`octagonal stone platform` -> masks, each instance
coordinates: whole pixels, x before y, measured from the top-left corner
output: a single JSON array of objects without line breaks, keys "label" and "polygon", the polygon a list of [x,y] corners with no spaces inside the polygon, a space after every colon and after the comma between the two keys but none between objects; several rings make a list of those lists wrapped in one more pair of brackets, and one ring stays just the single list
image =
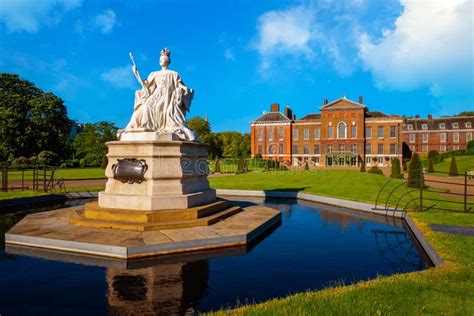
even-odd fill
[{"label": "octagonal stone platform", "polygon": [[82,210],[84,206],[56,210],[28,215],[13,227],[5,236],[6,245],[16,245],[49,249],[77,253],[125,259],[129,259],[221,248],[239,246],[247,244],[281,221],[281,212],[272,208],[256,205],[252,205],[243,208],[240,212],[209,226],[205,226],[151,231],[132,231],[78,226],[70,223],[73,215]]}]

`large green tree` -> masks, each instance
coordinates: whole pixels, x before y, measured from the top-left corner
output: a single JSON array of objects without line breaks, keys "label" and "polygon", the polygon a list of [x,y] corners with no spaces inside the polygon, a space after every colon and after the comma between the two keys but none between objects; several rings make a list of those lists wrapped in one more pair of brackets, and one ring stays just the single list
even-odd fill
[{"label": "large green tree", "polygon": [[106,142],[116,140],[117,127],[113,124],[108,122],[100,122],[95,124],[86,124],[83,131],[76,136],[74,140],[75,158],[81,160],[81,166],[100,166],[106,157],[107,151]]},{"label": "large green tree", "polygon": [[61,158],[67,158],[70,153],[70,143],[69,134],[71,126],[63,100],[51,93],[46,93],[27,80],[23,80],[19,76],[14,74],[0,73],[0,127],[0,162],[22,156],[27,157],[36,156],[43,151],[51,151]]}]

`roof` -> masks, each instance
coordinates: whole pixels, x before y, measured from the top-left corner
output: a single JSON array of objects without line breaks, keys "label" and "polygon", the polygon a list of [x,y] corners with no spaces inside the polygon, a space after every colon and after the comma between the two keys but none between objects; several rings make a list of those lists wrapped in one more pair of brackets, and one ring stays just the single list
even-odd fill
[{"label": "roof", "polygon": [[344,97],[342,97],[320,107],[320,109],[328,109],[328,108],[333,106],[337,103],[344,101],[356,107],[360,107],[364,108],[366,107],[364,104],[347,99],[344,95]]},{"label": "roof", "polygon": [[366,116],[369,117],[390,117],[390,115],[388,115],[382,112],[378,111],[368,111],[367,113],[366,111]]},{"label": "roof", "polygon": [[[408,131],[408,125],[412,125],[414,130],[423,130],[422,125],[427,124],[427,130],[449,130],[470,129],[474,129],[474,116],[461,116],[459,117],[442,117],[434,119],[422,118],[408,118],[404,127],[404,131]],[[465,122],[471,122],[471,127],[466,127]],[[452,123],[458,123],[458,128],[454,128]],[[440,123],[444,123],[445,128],[440,128]]]},{"label": "roof", "polygon": [[300,120],[320,120],[321,116],[321,114],[311,113],[309,114],[308,114],[301,118]]},{"label": "roof", "polygon": [[291,120],[280,112],[267,112],[252,122],[286,122]]}]

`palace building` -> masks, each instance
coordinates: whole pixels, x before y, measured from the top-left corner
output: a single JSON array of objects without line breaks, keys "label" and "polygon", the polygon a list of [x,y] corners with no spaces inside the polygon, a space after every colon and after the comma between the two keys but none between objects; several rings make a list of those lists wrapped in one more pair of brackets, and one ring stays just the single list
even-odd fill
[{"label": "palace building", "polygon": [[465,148],[467,143],[472,139],[474,131],[474,116],[467,116],[434,118],[430,115],[426,118],[409,118],[397,115],[390,115],[377,111],[370,111],[360,96],[358,102],[343,97],[331,102],[324,99],[319,113],[308,114],[299,119],[293,114],[290,107],[280,108],[280,104],[272,104],[269,112],[265,112],[262,116],[251,122],[251,157],[260,156],[264,159],[278,160],[287,164],[296,165],[302,165],[306,161],[313,166],[359,166],[363,159],[367,165],[377,164],[382,166],[389,165],[393,157],[398,157],[401,161],[411,159],[411,152],[427,153],[431,150],[436,150],[441,153]]}]

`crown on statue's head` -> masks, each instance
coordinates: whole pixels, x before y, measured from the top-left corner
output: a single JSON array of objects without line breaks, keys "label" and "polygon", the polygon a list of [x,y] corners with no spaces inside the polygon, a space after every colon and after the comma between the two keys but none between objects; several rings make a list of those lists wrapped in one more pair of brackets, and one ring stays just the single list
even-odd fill
[{"label": "crown on statue's head", "polygon": [[168,48],[165,48],[161,50],[161,56],[165,56],[170,57],[170,52]]}]

